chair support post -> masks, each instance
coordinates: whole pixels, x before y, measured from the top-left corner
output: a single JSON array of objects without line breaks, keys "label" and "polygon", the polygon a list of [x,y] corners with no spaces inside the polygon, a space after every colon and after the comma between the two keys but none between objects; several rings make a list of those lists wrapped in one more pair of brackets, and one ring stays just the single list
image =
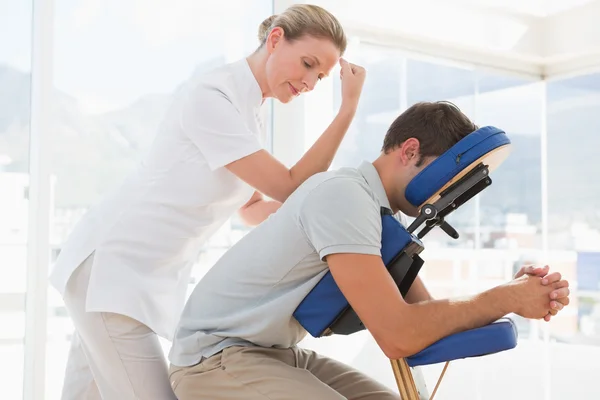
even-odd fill
[{"label": "chair support post", "polygon": [[400,359],[396,360],[390,360],[396,381],[402,400],[420,400],[418,391],[416,387],[415,382],[411,373],[410,368],[407,363],[405,359]]},{"label": "chair support post", "polygon": [[424,400],[432,400],[435,393],[430,396],[422,371],[422,367],[411,367],[412,374],[418,394],[419,394],[419,399]]}]

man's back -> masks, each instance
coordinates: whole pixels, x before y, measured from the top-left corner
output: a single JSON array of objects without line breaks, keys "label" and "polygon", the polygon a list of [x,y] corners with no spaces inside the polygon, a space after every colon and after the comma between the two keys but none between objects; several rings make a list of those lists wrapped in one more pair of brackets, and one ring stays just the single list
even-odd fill
[{"label": "man's back", "polygon": [[[328,251],[356,251],[369,254],[380,254],[381,221],[379,215],[380,206],[387,206],[387,198],[381,203],[381,183],[372,164],[364,163],[357,169],[346,168],[318,174],[309,179],[291,195],[279,211],[249,233],[224,254],[196,286],[183,312],[170,355],[171,364],[182,366],[193,365],[227,347],[236,345],[286,348],[296,345],[307,333],[291,315],[297,306],[327,271],[327,264],[322,260]],[[373,190],[373,179],[377,188]]]}]

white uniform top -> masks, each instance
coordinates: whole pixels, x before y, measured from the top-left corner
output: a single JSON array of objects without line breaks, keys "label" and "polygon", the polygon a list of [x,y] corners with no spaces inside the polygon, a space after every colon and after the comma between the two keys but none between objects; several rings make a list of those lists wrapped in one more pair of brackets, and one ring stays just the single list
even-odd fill
[{"label": "white uniform top", "polygon": [[177,94],[161,125],[149,154],[118,190],[84,216],[61,251],[50,278],[51,283],[62,295],[72,273],[90,254],[95,253],[86,302],[88,311],[120,313],[140,321],[167,339],[171,338],[183,307],[193,264],[203,243],[252,197],[254,189],[223,166],[261,149],[260,114],[262,92],[246,60],[242,59],[201,76],[191,78]]}]

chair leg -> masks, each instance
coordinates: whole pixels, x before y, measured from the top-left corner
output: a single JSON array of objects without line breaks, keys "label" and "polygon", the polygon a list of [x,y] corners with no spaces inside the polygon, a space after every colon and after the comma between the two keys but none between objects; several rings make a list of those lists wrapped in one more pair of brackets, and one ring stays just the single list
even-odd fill
[{"label": "chair leg", "polygon": [[419,395],[410,368],[407,363],[405,359],[400,359],[396,360],[391,360],[392,367],[396,381],[402,400],[420,400]]},{"label": "chair leg", "polygon": [[420,399],[427,400],[431,400],[432,398],[429,393],[422,371],[422,367],[411,367],[411,371],[416,388]]},{"label": "chair leg", "polygon": [[433,400],[436,393],[448,367],[449,362],[446,362],[444,367],[437,382],[433,392],[430,398],[422,376],[418,370],[414,372],[419,374],[417,375],[418,382],[416,382],[411,369],[405,359],[399,359],[397,360],[390,360],[396,381],[402,400]]},{"label": "chair leg", "polygon": [[440,384],[449,365],[449,361],[448,360],[445,364],[443,369],[437,382],[433,392],[431,396],[430,400],[434,400],[433,399],[438,389]]}]

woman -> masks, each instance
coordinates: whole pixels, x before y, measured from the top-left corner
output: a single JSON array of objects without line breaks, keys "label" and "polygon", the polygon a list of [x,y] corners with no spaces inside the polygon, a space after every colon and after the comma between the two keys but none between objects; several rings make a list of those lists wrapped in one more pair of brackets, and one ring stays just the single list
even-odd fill
[{"label": "woman", "polygon": [[[119,189],[86,215],[73,232],[56,263],[51,278],[52,285],[62,294],[76,330],[70,352],[63,391],[63,399],[174,399],[158,337],[171,338],[183,306],[192,264],[202,244],[239,209],[245,221],[255,224],[265,219],[303,182],[313,174],[327,170],[354,116],[365,77],[365,70],[341,59],[346,47],[346,37],[337,19],[322,8],[309,5],[294,5],[279,15],[268,18],[259,28],[260,47],[248,57],[191,80],[179,92],[167,113],[148,156]],[[303,93],[311,91],[320,79],[325,78],[339,60],[341,66],[342,104],[333,122],[296,165],[289,169],[262,149],[259,139],[259,111],[264,99],[271,97],[286,103]],[[263,194],[275,200],[264,201]]]}]

